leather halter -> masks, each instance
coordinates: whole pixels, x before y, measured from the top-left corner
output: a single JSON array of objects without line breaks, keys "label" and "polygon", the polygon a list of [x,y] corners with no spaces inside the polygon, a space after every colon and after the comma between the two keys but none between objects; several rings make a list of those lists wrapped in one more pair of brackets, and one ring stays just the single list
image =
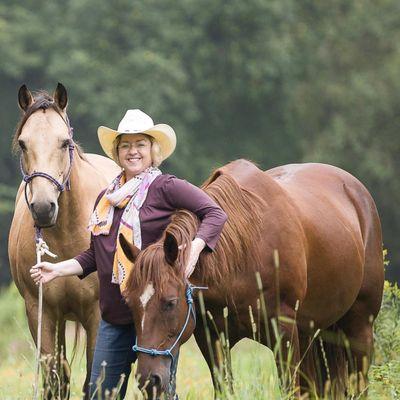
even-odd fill
[{"label": "leather halter", "polygon": [[50,175],[44,172],[34,172],[31,174],[27,174],[24,169],[22,159],[22,154],[20,157],[20,168],[23,179],[25,186],[24,190],[25,200],[30,210],[30,207],[27,195],[27,189],[28,183],[32,181],[36,177],[42,177],[47,179],[54,184],[57,188],[59,192],[63,192],[65,189],[69,191],[71,187],[70,182],[70,178],[74,156],[75,144],[73,140],[73,129],[70,124],[68,117],[66,115],[66,119],[62,118],[68,128],[69,138],[69,157],[70,161],[68,170],[65,178],[63,182],[61,183]]}]

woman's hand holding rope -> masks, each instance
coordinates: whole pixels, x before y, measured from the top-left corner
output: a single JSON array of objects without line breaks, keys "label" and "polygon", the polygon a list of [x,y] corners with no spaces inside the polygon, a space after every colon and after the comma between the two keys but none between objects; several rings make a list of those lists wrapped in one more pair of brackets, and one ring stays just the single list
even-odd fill
[{"label": "woman's hand holding rope", "polygon": [[35,265],[30,269],[30,273],[31,277],[37,285],[41,282],[43,283],[47,283],[59,277],[64,276],[82,275],[83,269],[77,260],[73,259],[69,259],[58,263],[42,262]]}]

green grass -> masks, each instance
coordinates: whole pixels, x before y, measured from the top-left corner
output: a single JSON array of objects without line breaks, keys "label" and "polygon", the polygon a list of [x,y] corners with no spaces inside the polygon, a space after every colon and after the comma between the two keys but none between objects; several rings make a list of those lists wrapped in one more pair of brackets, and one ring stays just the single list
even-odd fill
[{"label": "green grass", "polygon": [[[27,325],[23,302],[14,285],[0,293],[0,400],[23,400],[32,398],[33,387],[35,351]],[[400,399],[400,291],[397,287],[386,284],[383,306],[375,326],[376,335],[375,339],[376,347],[375,362],[370,371],[369,395],[371,399]],[[226,399],[242,400],[247,399],[272,399],[287,398],[285,394],[279,395],[277,371],[271,351],[257,343],[249,340],[243,340],[232,350],[232,363],[235,391],[234,396],[226,395]],[[178,392],[181,399],[192,400],[213,399],[213,393],[210,375],[206,364],[193,339],[182,347],[178,371]],[[83,350],[81,347],[72,368],[71,399],[79,399],[81,386],[85,373]],[[127,399],[140,398],[131,378]],[[73,330],[71,325],[68,330],[69,334],[69,348],[71,348]]]}]

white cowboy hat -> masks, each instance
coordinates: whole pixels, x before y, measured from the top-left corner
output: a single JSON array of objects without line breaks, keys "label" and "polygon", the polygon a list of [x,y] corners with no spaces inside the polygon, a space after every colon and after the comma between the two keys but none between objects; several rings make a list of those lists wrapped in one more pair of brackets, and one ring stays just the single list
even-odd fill
[{"label": "white cowboy hat", "polygon": [[160,146],[162,160],[164,160],[172,154],[176,146],[176,136],[174,130],[169,125],[163,124],[154,125],[152,118],[142,111],[138,109],[131,110],[127,110],[124,117],[119,124],[117,130],[112,129],[104,126],[100,126],[97,131],[100,144],[103,150],[108,157],[113,158],[113,143],[117,136],[124,134],[137,134],[142,133],[153,137]]}]

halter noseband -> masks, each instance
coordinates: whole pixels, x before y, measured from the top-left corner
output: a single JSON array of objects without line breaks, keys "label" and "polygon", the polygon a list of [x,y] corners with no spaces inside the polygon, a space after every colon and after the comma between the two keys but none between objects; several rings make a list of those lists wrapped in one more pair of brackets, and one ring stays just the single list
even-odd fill
[{"label": "halter noseband", "polygon": [[20,157],[20,168],[23,179],[25,183],[24,193],[26,202],[30,209],[27,193],[27,188],[28,184],[36,177],[42,177],[47,179],[56,186],[59,192],[63,192],[65,189],[69,191],[71,187],[70,178],[74,156],[74,152],[75,146],[73,139],[73,129],[70,124],[68,117],[66,115],[66,119],[62,118],[67,126],[70,139],[69,148],[69,157],[70,161],[68,171],[64,180],[62,184],[60,182],[50,175],[44,172],[35,172],[31,174],[27,174],[24,169],[22,159],[22,154]]},{"label": "halter noseband", "polygon": [[206,287],[195,286],[189,283],[187,283],[185,291],[186,302],[188,307],[186,318],[183,326],[178,336],[172,346],[165,350],[158,350],[154,348],[147,348],[138,346],[137,341],[137,335],[136,338],[135,344],[132,348],[133,352],[141,352],[153,356],[167,356],[171,358],[170,377],[170,386],[172,379],[172,372],[175,365],[176,359],[173,355],[172,351],[178,343],[182,336],[185,331],[190,319],[191,314],[195,323],[196,323],[196,317],[194,305],[193,294],[194,289],[209,289]]}]

